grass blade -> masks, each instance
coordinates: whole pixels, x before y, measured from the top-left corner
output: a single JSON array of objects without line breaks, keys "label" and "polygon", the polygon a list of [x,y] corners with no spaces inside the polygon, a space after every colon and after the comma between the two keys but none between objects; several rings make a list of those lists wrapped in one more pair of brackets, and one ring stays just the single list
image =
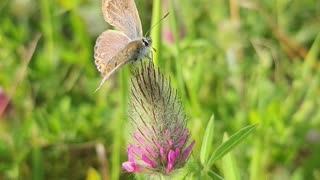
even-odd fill
[{"label": "grass blade", "polygon": [[218,147],[218,148],[212,155],[208,163],[208,167],[209,166],[213,165],[215,161],[219,160],[221,158],[226,154],[229,152],[237,145],[249,135],[257,126],[258,125],[251,125],[242,129],[233,135],[228,140]]},{"label": "grass blade", "polygon": [[211,152],[213,145],[214,129],[214,115],[212,115],[207,125],[207,126],[204,137],[203,138],[200,154],[200,160],[202,165],[203,165],[207,162],[209,157],[209,153]]},{"label": "grass blade", "polygon": [[[151,32],[151,36],[153,43],[153,48],[154,48],[158,51],[154,53],[153,54],[153,59],[155,64],[158,65],[159,63],[160,56],[161,52],[161,24],[160,22],[157,26],[153,27],[152,31]],[[162,0],[157,0],[153,1],[152,19],[152,25],[156,24],[161,18],[161,12]]]},{"label": "grass blade", "polygon": [[[230,151],[229,153],[225,155],[222,159],[222,165],[224,177],[225,180],[238,180],[240,179],[239,172],[235,159],[232,153]],[[227,134],[225,132],[224,136],[224,140],[222,141],[226,142],[228,139],[229,138]]]},{"label": "grass blade", "polygon": [[213,171],[208,171],[208,175],[213,179],[218,180],[223,180],[225,179]]}]

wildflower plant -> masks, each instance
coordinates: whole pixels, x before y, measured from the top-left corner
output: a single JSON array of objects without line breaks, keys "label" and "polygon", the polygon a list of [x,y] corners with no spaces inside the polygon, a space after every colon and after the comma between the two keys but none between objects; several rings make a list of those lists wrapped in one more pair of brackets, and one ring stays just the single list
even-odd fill
[{"label": "wildflower plant", "polygon": [[134,77],[131,78],[131,98],[129,114],[133,128],[132,141],[127,149],[128,157],[128,161],[122,164],[123,169],[130,173],[141,173],[170,175],[176,169],[183,167],[186,163],[192,151],[195,141],[189,142],[190,133],[186,126],[186,116],[182,108],[182,105],[176,91],[171,86],[170,79],[166,78],[159,70],[156,70],[152,62],[141,62],[141,67],[134,69]]}]

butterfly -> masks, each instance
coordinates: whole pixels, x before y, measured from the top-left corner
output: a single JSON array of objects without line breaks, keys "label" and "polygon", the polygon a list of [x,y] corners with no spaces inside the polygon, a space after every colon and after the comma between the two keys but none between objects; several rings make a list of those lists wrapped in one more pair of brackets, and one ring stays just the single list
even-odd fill
[{"label": "butterfly", "polygon": [[134,0],[102,0],[102,8],[104,19],[108,23],[116,28],[118,30],[108,30],[104,32],[97,38],[96,43],[94,49],[94,54],[95,64],[98,70],[102,74],[103,78],[95,92],[100,89],[105,82],[112,75],[124,65],[142,58],[146,57],[150,59],[149,55],[151,51],[152,40],[149,38],[143,37],[142,32],[142,27],[140,19]]}]

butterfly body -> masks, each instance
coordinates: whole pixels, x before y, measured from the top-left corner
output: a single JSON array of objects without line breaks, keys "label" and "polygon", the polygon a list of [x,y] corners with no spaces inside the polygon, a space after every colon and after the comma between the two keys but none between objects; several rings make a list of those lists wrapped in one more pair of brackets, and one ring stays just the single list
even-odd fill
[{"label": "butterfly body", "polygon": [[102,33],[97,39],[94,51],[95,64],[98,70],[102,74],[103,78],[99,86],[96,91],[101,88],[105,81],[109,79],[112,74],[113,74],[124,65],[130,62],[134,62],[135,61],[149,56],[152,43],[151,39],[146,38],[142,36],[142,29],[140,19],[135,5],[134,0],[102,0],[102,9],[105,21],[113,26],[118,30],[108,30]]}]

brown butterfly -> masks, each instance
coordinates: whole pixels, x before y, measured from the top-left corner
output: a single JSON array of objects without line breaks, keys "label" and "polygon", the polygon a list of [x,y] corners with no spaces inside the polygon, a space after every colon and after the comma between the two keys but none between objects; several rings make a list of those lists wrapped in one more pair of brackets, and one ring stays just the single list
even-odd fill
[{"label": "brown butterfly", "polygon": [[103,78],[99,86],[96,91],[100,89],[106,80],[120,68],[128,62],[135,61],[144,57],[148,57],[150,59],[149,55],[151,51],[150,50],[152,43],[151,39],[142,36],[142,27],[140,19],[134,0],[102,0],[102,9],[105,21],[116,28],[118,30],[108,30],[102,33],[97,39],[96,44],[94,48],[94,52],[95,64],[100,73],[102,74]]}]

